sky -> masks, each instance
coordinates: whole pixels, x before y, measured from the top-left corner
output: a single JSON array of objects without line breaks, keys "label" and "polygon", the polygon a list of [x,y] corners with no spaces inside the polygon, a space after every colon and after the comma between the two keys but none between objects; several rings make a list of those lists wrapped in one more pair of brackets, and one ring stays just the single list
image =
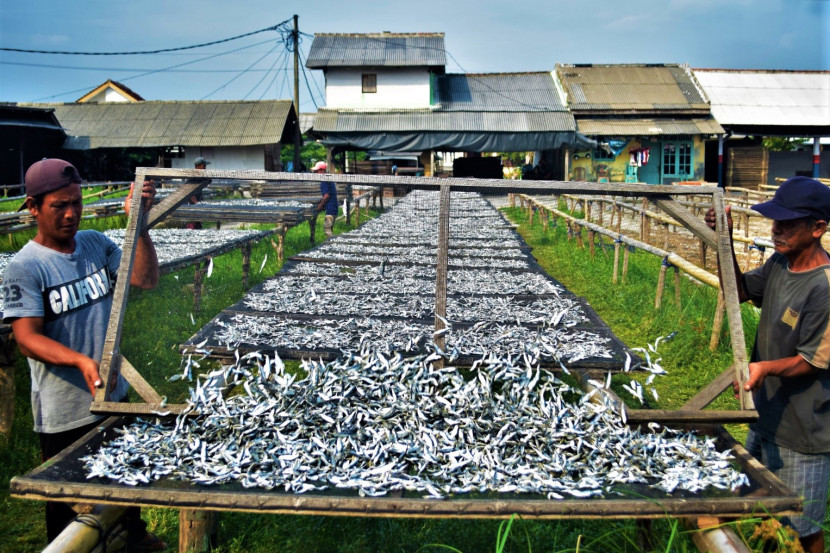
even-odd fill
[{"label": "sky", "polygon": [[[283,45],[284,33],[266,29],[299,16],[301,58],[306,58],[315,33],[444,32],[448,73],[552,71],[557,63],[658,63],[687,64],[694,68],[830,70],[830,0],[513,0],[348,0],[174,0],[0,0],[0,48],[70,52],[102,52],[117,53],[179,48],[175,52],[135,55],[64,55],[0,50],[0,102],[73,102],[108,79],[121,82],[147,100],[248,100],[293,98],[293,57]],[[312,112],[325,105],[323,72],[304,68],[300,74],[300,112]],[[192,49],[179,49],[250,34],[246,37]]]}]

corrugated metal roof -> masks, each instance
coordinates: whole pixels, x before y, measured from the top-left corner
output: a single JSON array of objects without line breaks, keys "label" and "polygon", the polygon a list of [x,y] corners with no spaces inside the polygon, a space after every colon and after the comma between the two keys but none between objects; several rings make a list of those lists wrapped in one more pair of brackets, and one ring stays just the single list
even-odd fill
[{"label": "corrugated metal roof", "polygon": [[713,117],[705,118],[674,119],[664,118],[639,118],[623,119],[619,118],[607,119],[577,119],[577,131],[586,136],[636,136],[722,134],[725,132]]},{"label": "corrugated metal roof", "polygon": [[316,34],[305,65],[312,69],[324,69],[330,67],[395,67],[412,66],[445,67],[446,57],[443,33],[372,33],[370,34]]},{"label": "corrugated metal roof", "polygon": [[830,126],[830,71],[811,71],[807,72],[785,71],[695,69],[694,74],[710,99],[712,113],[722,125],[811,126]]},{"label": "corrugated metal roof", "polygon": [[52,108],[68,136],[65,146],[70,149],[84,149],[130,147],[199,146],[244,146],[268,144],[293,140],[289,129],[293,114],[293,103],[289,100],[265,101],[175,102],[52,104],[38,106]]},{"label": "corrugated metal roof", "polygon": [[436,87],[436,101],[441,107],[441,111],[500,111],[515,112],[538,111],[567,111],[556,90],[552,75],[548,72],[533,72],[531,73],[477,74],[449,74],[438,76]]},{"label": "corrugated metal roof", "polygon": [[314,124],[314,130],[321,133],[366,132],[539,132],[574,131],[575,125],[572,115],[565,111],[520,111],[502,112],[418,110],[340,111],[321,108],[317,113]]},{"label": "corrugated metal roof", "polygon": [[568,107],[575,111],[647,111],[651,112],[680,111],[690,111],[709,112],[707,99],[687,67],[676,65],[566,65],[558,64],[556,70],[557,77],[568,96]]}]

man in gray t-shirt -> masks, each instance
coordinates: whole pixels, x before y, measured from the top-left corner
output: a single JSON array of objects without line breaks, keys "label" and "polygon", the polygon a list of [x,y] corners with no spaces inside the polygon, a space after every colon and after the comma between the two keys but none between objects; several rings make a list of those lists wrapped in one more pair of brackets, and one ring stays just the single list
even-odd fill
[{"label": "man in gray t-shirt", "polygon": [[[830,188],[815,180],[804,177],[794,177],[783,183],[770,201],[755,205],[753,209],[772,220],[772,237],[776,251],[762,267],[742,274],[733,252],[732,264],[739,284],[740,301],[750,300],[762,309],[745,389],[752,392],[759,419],[751,425],[746,447],[790,488],[804,498],[804,511],[802,516],[781,519],[798,532],[804,550],[808,552],[824,551],[823,525],[830,483],[830,304],[830,255],[820,245],[830,219]],[[711,228],[715,228],[715,213],[710,209],[705,219]],[[727,220],[731,237],[732,219],[727,207]]]},{"label": "man in gray t-shirt", "polygon": [[[31,393],[35,430],[39,435],[44,462],[94,427],[100,417],[90,413],[91,398],[103,381],[98,371],[111,309],[114,284],[121,258],[121,248],[97,231],[78,231],[82,210],[81,178],[76,168],[64,160],[45,159],[31,165],[25,176],[26,200],[21,209],[28,209],[38,223],[37,235],[7,264],[2,285],[5,303],[4,322],[10,323],[20,350],[29,359],[32,387]],[[131,284],[143,288],[155,288],[159,277],[158,261],[148,231],[144,230],[137,241]],[[125,520],[132,549],[163,550],[167,545],[147,531],[136,510]],[[76,515],[66,504],[47,501],[47,534],[51,542]],[[111,398],[116,401],[125,398],[128,385],[121,375],[112,380]],[[150,210],[155,192],[153,183],[145,182],[141,191],[143,212]],[[133,191],[132,187],[124,205],[128,215]]]}]

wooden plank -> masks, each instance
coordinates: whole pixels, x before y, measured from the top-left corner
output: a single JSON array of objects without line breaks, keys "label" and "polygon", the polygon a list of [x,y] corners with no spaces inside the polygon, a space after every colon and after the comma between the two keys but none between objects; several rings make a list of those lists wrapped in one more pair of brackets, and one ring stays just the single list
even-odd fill
[{"label": "wooden plank", "polygon": [[122,374],[140,396],[149,404],[156,404],[162,402],[162,397],[146,381],[137,370],[127,359],[122,356],[120,365]]},{"label": "wooden plank", "polygon": [[717,236],[715,232],[706,225],[706,223],[696,216],[687,208],[675,200],[669,197],[655,197],[650,200],[677,221],[704,241],[709,247],[717,248]]},{"label": "wooden plank", "polygon": [[[205,178],[194,178],[178,187],[174,192],[170,194],[153,207],[147,222],[147,229],[152,228],[163,220],[178,207],[189,199],[193,195],[197,193],[210,184],[211,179]],[[139,181],[139,176],[137,171],[136,178],[136,183],[143,182],[143,179]],[[194,170],[193,171],[201,172],[204,170]]]},{"label": "wooden plank", "polygon": [[721,394],[725,390],[732,385],[734,378],[734,367],[730,366],[704,388],[682,406],[680,410],[688,410],[703,409]]},{"label": "wooden plank", "polygon": [[450,192],[450,187],[446,185],[441,187],[439,195],[438,230],[436,265],[435,329],[436,335],[433,340],[438,348],[445,351],[445,336],[442,331],[446,328],[445,324],[447,304],[447,274],[448,268],[449,234]]},{"label": "wooden plank", "polygon": [[720,274],[729,326],[734,363],[735,379],[739,384],[739,403],[743,409],[754,409],[754,404],[751,394],[744,391],[744,383],[749,379],[748,362],[740,308],[740,303],[736,276],[732,268],[733,247],[729,232],[722,190],[716,189],[713,198],[718,238],[718,253],[722,268]]},{"label": "wooden plank", "polygon": [[688,423],[702,424],[725,423],[737,423],[754,422],[759,418],[756,410],[711,410],[707,411],[696,409],[686,409],[682,408],[675,410],[645,409],[626,411],[626,418],[629,423],[654,422],[679,424]]},{"label": "wooden plank", "polygon": [[[141,190],[139,187],[138,193],[134,193],[131,201],[130,214],[125,232],[125,239],[122,251],[122,257],[115,286],[112,309],[107,329],[101,362],[99,366],[99,372],[104,385],[95,392],[91,409],[95,409],[96,404],[109,400],[110,383],[119,369],[118,365],[121,358],[120,347],[121,336],[136,248],[136,244],[145,222]],[[136,173],[136,183],[143,183],[145,179],[144,173],[140,167]]]}]

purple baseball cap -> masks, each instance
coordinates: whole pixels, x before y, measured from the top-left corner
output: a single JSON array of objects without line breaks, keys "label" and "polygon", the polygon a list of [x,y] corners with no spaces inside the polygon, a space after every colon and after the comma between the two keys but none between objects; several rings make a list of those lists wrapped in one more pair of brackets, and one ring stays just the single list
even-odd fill
[{"label": "purple baseball cap", "polygon": [[[31,166],[27,171],[25,177],[25,193],[27,197],[33,197],[60,189],[73,183],[81,183],[82,179],[78,171],[71,163],[55,158],[44,158]],[[26,208],[26,201],[18,211]]]},{"label": "purple baseball cap", "polygon": [[796,176],[785,181],[776,191],[771,200],[752,206],[752,209],[771,219],[780,221],[789,220],[805,217],[809,217],[830,222],[830,188],[817,180],[801,176]]}]

